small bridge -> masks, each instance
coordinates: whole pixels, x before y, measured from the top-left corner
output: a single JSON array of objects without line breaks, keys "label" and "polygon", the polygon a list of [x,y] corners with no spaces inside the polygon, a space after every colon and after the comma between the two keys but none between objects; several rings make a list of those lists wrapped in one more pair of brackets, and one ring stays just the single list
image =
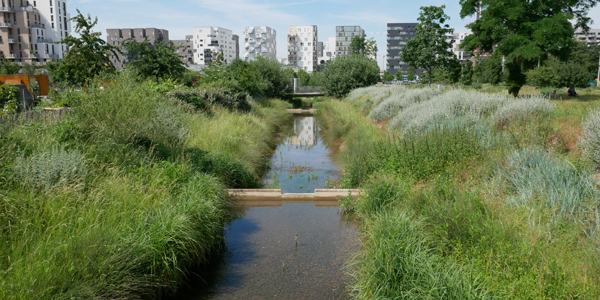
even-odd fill
[{"label": "small bridge", "polygon": [[323,91],[323,87],[319,86],[302,86],[300,85],[300,81],[298,78],[294,78],[293,82],[294,84],[293,96],[298,97],[313,97],[324,96],[325,94]]}]

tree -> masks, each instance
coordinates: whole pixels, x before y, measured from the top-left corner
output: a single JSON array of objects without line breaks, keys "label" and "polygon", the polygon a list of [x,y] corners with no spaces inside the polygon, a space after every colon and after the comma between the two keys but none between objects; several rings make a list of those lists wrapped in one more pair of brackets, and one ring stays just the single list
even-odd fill
[{"label": "tree", "polygon": [[82,85],[91,80],[98,75],[107,72],[115,72],[116,70],[110,59],[111,55],[117,56],[120,52],[118,48],[108,44],[101,38],[102,32],[92,32],[92,28],[98,23],[98,19],[92,20],[90,16],[84,17],[78,9],[78,15],[70,20],[76,22],[75,29],[76,35],[69,35],[59,42],[66,45],[67,49],[66,54],[62,60],[58,62],[51,62],[47,63],[47,68],[51,77],[56,81]]},{"label": "tree", "polygon": [[494,55],[490,58],[480,58],[478,59],[474,69],[474,81],[477,83],[490,83],[494,85],[499,84],[502,80],[502,60],[496,55]]},{"label": "tree", "polygon": [[395,78],[395,76],[390,72],[386,70],[384,73],[383,77],[383,81],[385,82],[389,82],[394,80]]},{"label": "tree", "polygon": [[152,77],[157,79],[179,79],[186,71],[186,64],[181,61],[181,57],[176,52],[180,47],[175,47],[172,43],[160,42],[152,45],[146,37],[143,42],[139,42],[133,39],[129,39],[124,42],[124,46],[128,58],[127,67],[133,69],[140,75],[145,78]]},{"label": "tree", "polygon": [[352,38],[350,47],[353,55],[356,54],[361,54],[368,57],[376,57],[378,50],[375,39],[367,39],[364,37],[356,36]]},{"label": "tree", "polygon": [[294,78],[298,78],[298,76],[296,72],[291,68],[287,68],[286,67],[285,72],[289,77]]},{"label": "tree", "polygon": [[417,76],[415,69],[413,67],[409,66],[406,73],[407,77],[408,80],[412,80],[411,81],[416,79],[416,74]]},{"label": "tree", "polygon": [[310,80],[310,76],[305,70],[301,69],[299,69],[297,73],[297,75],[300,80],[300,85],[302,86],[306,86]]},{"label": "tree", "polygon": [[472,80],[474,71],[473,69],[473,65],[472,61],[468,60],[463,65],[461,75],[462,75],[461,80],[460,80],[462,84],[467,85],[467,86],[472,85]]},{"label": "tree", "polygon": [[32,64],[24,63],[21,68],[20,72],[21,74],[30,75],[35,75],[37,71],[37,67],[36,66]]},{"label": "tree", "polygon": [[432,72],[437,68],[446,67],[454,55],[450,50],[451,46],[447,36],[454,31],[444,22],[450,18],[444,12],[445,4],[440,7],[434,6],[421,7],[420,15],[418,19],[420,23],[415,27],[416,36],[408,41],[406,47],[402,50],[400,60],[405,62],[411,67],[427,71],[429,79],[429,85],[431,85],[432,79]]},{"label": "tree", "polygon": [[379,69],[377,62],[362,55],[353,55],[349,56],[339,56],[325,66],[323,72],[323,76],[322,85],[326,95],[341,98],[345,96],[350,92],[355,89],[376,84],[380,80]]},{"label": "tree", "polygon": [[0,54],[0,75],[13,75],[18,73],[20,69],[20,66],[16,63],[12,62],[9,60],[5,58],[4,54]]},{"label": "tree", "polygon": [[587,15],[588,10],[596,5],[598,0],[535,1],[496,0],[461,0],[461,17],[473,16],[481,7],[481,18],[470,25],[473,34],[466,37],[462,45],[468,50],[473,51],[493,52],[499,56],[504,56],[506,60],[505,64],[509,74],[506,83],[510,94],[517,96],[521,88],[526,83],[525,68],[546,59],[551,54],[563,60],[567,59],[573,46],[574,27],[588,30],[590,19]]}]

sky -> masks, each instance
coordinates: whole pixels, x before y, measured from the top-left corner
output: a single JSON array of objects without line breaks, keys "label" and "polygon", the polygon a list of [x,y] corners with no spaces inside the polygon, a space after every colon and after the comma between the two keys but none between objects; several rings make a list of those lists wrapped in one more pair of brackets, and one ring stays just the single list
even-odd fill
[{"label": "sky", "polygon": [[[458,32],[469,32],[464,26],[474,20],[470,18],[461,19],[459,0],[449,1],[423,0],[418,1],[394,0],[283,0],[150,0],[70,0],[67,9],[71,16],[75,16],[77,8],[85,15],[98,18],[98,26],[93,30],[102,32],[105,38],[107,28],[157,28],[169,30],[170,40],[184,39],[185,35],[192,35],[192,27],[203,26],[221,27],[232,30],[234,34],[240,35],[240,55],[243,55],[243,31],[246,26],[267,26],[277,30],[277,57],[287,57],[287,33],[290,26],[318,25],[319,42],[335,36],[335,27],[341,25],[362,26],[368,37],[376,40],[379,50],[377,61],[382,68],[387,43],[386,38],[387,23],[395,23],[416,22],[421,6],[446,5],[445,13],[451,17],[447,23]],[[600,28],[600,6],[588,12],[593,21],[592,28]]]}]

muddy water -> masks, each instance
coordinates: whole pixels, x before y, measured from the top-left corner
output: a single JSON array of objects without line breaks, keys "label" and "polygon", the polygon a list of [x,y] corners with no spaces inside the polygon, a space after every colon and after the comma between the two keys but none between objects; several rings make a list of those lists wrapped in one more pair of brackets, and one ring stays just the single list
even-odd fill
[{"label": "muddy water", "polygon": [[[284,204],[278,207],[262,207],[236,208],[239,218],[230,224],[226,230],[226,248],[223,255],[198,269],[175,299],[348,299],[344,285],[349,279],[344,274],[343,267],[350,256],[357,251],[358,230],[353,222],[338,212],[338,207],[317,207],[313,204]],[[294,123],[294,133],[284,140],[272,161],[272,169],[265,177],[265,183],[272,187],[276,185],[286,192],[311,192],[316,188],[325,188],[328,180],[335,180],[339,171],[329,158],[329,150],[320,142],[318,122],[312,116],[298,116]]]}]

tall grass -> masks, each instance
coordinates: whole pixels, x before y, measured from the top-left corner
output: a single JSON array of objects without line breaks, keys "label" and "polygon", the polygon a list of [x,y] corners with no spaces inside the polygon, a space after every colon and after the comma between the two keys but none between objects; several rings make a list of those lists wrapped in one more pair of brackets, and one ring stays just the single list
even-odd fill
[{"label": "tall grass", "polygon": [[596,166],[600,166],[600,111],[591,112],[583,124],[583,134],[580,138],[579,143],[584,153],[590,160],[594,162]]},{"label": "tall grass", "polygon": [[412,89],[403,91],[400,93],[393,93],[386,99],[380,103],[370,112],[369,117],[376,122],[387,120],[395,116],[402,110],[406,109],[411,106],[422,101],[426,101],[433,97],[442,93],[442,91],[438,89]]},{"label": "tall grass", "polygon": [[222,245],[224,228],[230,217],[228,197],[223,190],[228,187],[255,187],[259,185],[257,174],[265,167],[278,125],[290,118],[282,112],[285,105],[282,101],[269,101],[253,107],[251,112],[232,111],[215,105],[214,111],[197,110],[165,93],[170,89],[157,88],[155,83],[134,81],[125,73],[109,80],[99,81],[82,90],[71,94],[75,111],[71,118],[58,124],[28,124],[0,133],[0,257],[0,299],[135,299],[152,298],[176,289],[186,275],[188,268],[205,260]]}]

